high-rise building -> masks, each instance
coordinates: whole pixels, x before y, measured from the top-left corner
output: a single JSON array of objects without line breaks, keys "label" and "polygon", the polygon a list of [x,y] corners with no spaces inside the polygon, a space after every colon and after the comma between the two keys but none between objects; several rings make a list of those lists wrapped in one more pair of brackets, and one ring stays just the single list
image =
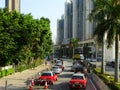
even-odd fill
[{"label": "high-rise building", "polygon": [[62,16],[60,20],[59,18],[57,21],[57,42],[55,42],[59,45],[61,45],[64,38],[64,16]]},{"label": "high-rise building", "polygon": [[5,8],[6,6],[9,10],[10,11],[17,10],[15,11],[20,12],[20,0],[5,0]]},{"label": "high-rise building", "polygon": [[73,31],[73,38],[75,38],[79,40],[79,41],[83,40],[84,33],[82,32],[84,31],[83,24],[83,13],[84,15],[83,6],[83,1],[85,0],[72,0],[73,4],[73,29],[72,27]]},{"label": "high-rise building", "polygon": [[93,22],[90,22],[88,19],[90,13],[93,8],[93,0],[72,0],[73,6],[73,38],[77,38],[80,42],[81,41],[87,40],[92,38],[92,36],[94,28]]},{"label": "high-rise building", "polygon": [[93,0],[83,0],[84,5],[83,3],[84,7],[83,5],[84,8],[83,9],[84,15],[83,14],[84,17],[83,18],[84,22],[83,20],[84,24],[84,40],[88,40],[92,39],[93,32],[95,27],[94,24],[94,22],[90,22],[88,18],[90,13],[91,13],[92,10],[94,5]]},{"label": "high-rise building", "polygon": [[66,0],[65,5],[65,9],[64,20],[65,18],[64,23],[64,40],[72,38],[72,1],[70,0]]},{"label": "high-rise building", "polygon": [[[92,22],[89,21],[89,15],[93,9],[94,7],[94,0],[66,0],[65,5],[64,21],[64,29],[63,28],[63,26],[60,25],[61,21],[60,20],[58,21],[57,30],[57,37],[58,35],[57,41],[59,46],[62,45],[66,45],[66,47],[64,47],[64,49],[66,53],[66,54],[64,52],[64,55],[68,55],[67,52],[69,52],[69,50],[70,38],[75,38],[79,40],[78,44],[79,44],[78,48],[84,48],[82,47],[87,46],[91,48],[90,52],[91,54],[92,55],[88,58],[98,58],[96,57],[101,58],[102,56],[101,57],[102,53],[102,48],[97,46],[97,44],[94,40],[93,35],[95,29],[96,23],[94,21]],[[105,60],[108,61],[106,60],[111,60],[111,61],[115,59],[115,53],[114,55],[115,51],[114,46],[116,44],[113,44],[113,47],[109,49],[105,48]],[[64,39],[63,38],[63,30],[64,30]],[[63,40],[62,42],[61,44],[61,40]]]}]

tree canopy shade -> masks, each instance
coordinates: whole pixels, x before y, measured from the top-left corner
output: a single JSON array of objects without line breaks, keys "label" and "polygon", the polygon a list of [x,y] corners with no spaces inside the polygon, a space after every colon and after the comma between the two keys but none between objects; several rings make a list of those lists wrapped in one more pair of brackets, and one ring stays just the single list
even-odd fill
[{"label": "tree canopy shade", "polygon": [[2,66],[7,65],[13,63],[17,64],[21,62],[27,62],[29,61],[31,57],[35,59],[40,58],[42,59],[43,58],[48,54],[52,52],[52,42],[50,28],[50,20],[47,18],[41,17],[43,18],[38,19],[34,19],[30,14],[21,14],[15,11],[13,11],[9,12],[6,8],[4,9],[0,9],[0,65]]},{"label": "tree canopy shade", "polygon": [[[115,40],[115,82],[117,82],[119,77],[119,60],[118,55],[119,47],[119,43],[120,27],[119,29],[120,25],[120,0],[94,0],[95,4],[95,8],[92,11],[89,17],[90,20],[93,20],[97,22],[97,24],[96,28],[94,32],[94,36],[100,44],[104,45],[104,38],[106,33],[107,38],[106,36],[106,40],[105,44],[106,43],[108,47],[112,47],[112,46]],[[104,62],[103,60],[102,62]],[[102,66],[103,68],[103,65]]]}]

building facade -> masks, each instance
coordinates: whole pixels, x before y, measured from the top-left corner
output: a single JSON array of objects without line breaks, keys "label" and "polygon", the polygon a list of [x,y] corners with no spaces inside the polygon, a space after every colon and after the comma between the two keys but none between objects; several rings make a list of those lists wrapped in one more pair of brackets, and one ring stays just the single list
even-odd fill
[{"label": "building facade", "polygon": [[[65,5],[64,22],[64,38],[62,44],[66,45],[70,44],[70,38],[75,38],[79,40],[79,47],[82,48],[85,46],[87,46],[91,48],[91,56],[94,56],[94,58],[101,57],[102,53],[102,51],[101,47],[98,47],[96,42],[95,41],[93,37],[93,33],[95,29],[96,25],[95,22],[90,22],[89,19],[89,15],[94,7],[94,0],[66,0]],[[115,58],[115,54],[114,56],[115,51],[114,48],[114,44],[113,47],[109,49],[105,48],[105,59],[106,61],[110,60],[114,60]],[[62,37],[58,35],[62,35],[59,33],[61,32],[57,33],[57,36]],[[68,48],[70,47],[65,47]],[[57,41],[59,41],[58,39]]]},{"label": "building facade", "polygon": [[64,40],[69,39],[72,37],[72,1],[70,0],[66,0],[65,4],[65,8],[64,19]]},{"label": "building facade", "polygon": [[9,10],[10,11],[17,10],[15,11],[20,12],[20,0],[5,0],[5,8],[6,6]]},{"label": "building facade", "polygon": [[88,18],[89,15],[93,8],[93,0],[66,0],[65,5],[64,21],[64,37],[63,44],[70,43],[70,38],[75,38],[79,40],[79,44],[81,44],[93,42],[94,41],[90,39],[94,39],[92,37],[95,26],[94,23],[89,21]]},{"label": "building facade", "polygon": [[83,8],[84,6],[83,11],[84,15],[83,13],[84,18],[83,16],[84,28],[84,40],[88,40],[93,38],[92,35],[93,37],[93,33],[95,26],[93,22],[90,22],[88,18],[90,13],[91,13],[92,10],[94,5],[93,2],[93,0],[82,0],[83,2]]},{"label": "building facade", "polygon": [[59,18],[57,21],[57,42],[55,42],[59,45],[61,45],[64,38],[64,16],[62,16],[60,20]]}]

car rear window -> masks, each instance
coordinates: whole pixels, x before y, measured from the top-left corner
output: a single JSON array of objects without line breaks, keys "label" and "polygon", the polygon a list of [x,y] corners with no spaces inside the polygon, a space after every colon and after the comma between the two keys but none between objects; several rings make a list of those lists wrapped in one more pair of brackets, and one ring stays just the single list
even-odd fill
[{"label": "car rear window", "polygon": [[51,76],[51,73],[42,73],[41,77],[42,76]]},{"label": "car rear window", "polygon": [[73,76],[72,79],[84,79],[83,76]]},{"label": "car rear window", "polygon": [[59,69],[59,67],[53,67],[53,69]]}]

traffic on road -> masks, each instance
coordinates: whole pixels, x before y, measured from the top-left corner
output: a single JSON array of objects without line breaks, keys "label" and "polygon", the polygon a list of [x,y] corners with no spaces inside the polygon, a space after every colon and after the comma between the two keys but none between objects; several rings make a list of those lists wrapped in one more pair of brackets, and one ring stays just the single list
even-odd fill
[{"label": "traffic on road", "polygon": [[[35,82],[34,90],[37,90],[38,88],[42,90],[42,89],[46,89],[46,85],[47,85],[47,89],[50,90],[97,90],[96,86],[95,86],[86,70],[86,68],[77,62],[73,64],[73,61],[70,59],[62,59],[60,60],[55,60],[53,65],[52,63],[52,65],[51,69],[48,69],[41,72],[41,74],[37,79],[36,84]],[[36,86],[37,89],[35,89]],[[73,68],[74,66],[74,70]]]}]

